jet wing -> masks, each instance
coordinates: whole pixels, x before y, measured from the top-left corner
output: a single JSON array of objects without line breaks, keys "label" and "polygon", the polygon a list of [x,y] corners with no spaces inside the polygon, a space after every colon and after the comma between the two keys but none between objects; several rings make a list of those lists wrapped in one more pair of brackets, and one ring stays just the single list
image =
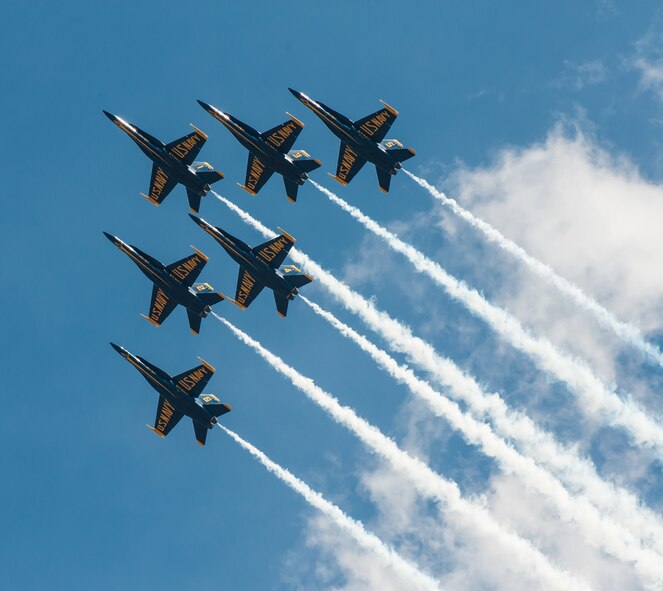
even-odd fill
[{"label": "jet wing", "polygon": [[156,285],[154,285],[152,295],[150,306],[150,314],[146,318],[156,326],[160,326],[176,307],[177,303],[166,295],[164,291]]},{"label": "jet wing", "polygon": [[187,165],[191,165],[207,140],[207,135],[194,127],[195,131],[166,145],[168,152]]},{"label": "jet wing", "polygon": [[383,102],[384,108],[355,122],[354,127],[375,142],[379,142],[383,140],[398,115],[397,111]]},{"label": "jet wing", "polygon": [[303,128],[303,123],[293,118],[271,129],[260,134],[261,139],[268,143],[277,150],[284,154],[288,153],[293,146],[298,136]]},{"label": "jet wing", "polygon": [[277,268],[281,266],[295,242],[294,238],[286,233],[279,236],[253,248],[251,252],[272,268]]},{"label": "jet wing", "polygon": [[195,398],[199,396],[208,383],[215,371],[213,367],[205,362],[200,365],[192,369],[173,377],[172,380],[181,389],[187,393],[190,397]]},{"label": "jet wing", "polygon": [[153,166],[148,198],[153,204],[160,205],[177,184],[177,182],[168,176],[162,168],[155,164]]},{"label": "jet wing", "polygon": [[186,286],[191,286],[195,282],[208,260],[206,256],[196,250],[196,253],[180,260],[167,266],[166,269],[170,275],[178,280]]},{"label": "jet wing", "polygon": [[173,429],[183,416],[183,413],[176,409],[164,396],[160,396],[156,414],[155,424],[153,428],[151,428],[156,434],[162,437],[166,437],[172,429]]},{"label": "jet wing", "polygon": [[266,166],[262,161],[251,153],[249,153],[245,184],[241,187],[255,196],[272,175],[274,171]]},{"label": "jet wing", "polygon": [[241,309],[246,309],[259,294],[265,286],[257,282],[257,279],[253,277],[245,267],[240,266],[234,303],[238,305]]},{"label": "jet wing", "polygon": [[337,168],[337,172],[334,178],[342,184],[347,185],[354,177],[364,165],[366,163],[366,159],[359,157],[346,143],[342,142],[341,143]]}]

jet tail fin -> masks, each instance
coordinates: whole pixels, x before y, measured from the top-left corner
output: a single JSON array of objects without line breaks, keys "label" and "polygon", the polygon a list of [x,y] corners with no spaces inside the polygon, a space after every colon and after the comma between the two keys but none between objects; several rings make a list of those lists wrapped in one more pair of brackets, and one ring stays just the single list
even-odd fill
[{"label": "jet tail fin", "polygon": [[212,306],[224,300],[225,298],[222,293],[215,292],[213,293],[205,293],[199,294],[199,298],[208,306]]},{"label": "jet tail fin", "polygon": [[391,174],[387,171],[376,166],[376,170],[380,189],[383,193],[388,193],[390,185],[391,178]]},{"label": "jet tail fin", "polygon": [[305,151],[300,149],[301,150],[292,150],[287,154],[291,158],[294,165],[303,172],[308,173],[320,167],[322,163],[318,160],[313,158]]},{"label": "jet tail fin", "polygon": [[403,162],[411,158],[416,155],[415,151],[409,148],[405,148],[399,140],[393,139],[388,139],[381,142],[381,144],[390,156],[399,162]]},{"label": "jet tail fin", "polygon": [[201,180],[207,184],[211,184],[215,183],[224,178],[224,174],[219,171],[214,169],[209,163],[205,162],[194,162],[193,165],[197,175]]},{"label": "jet tail fin", "polygon": [[300,288],[309,283],[312,282],[312,278],[309,275],[303,274],[299,275],[285,275],[284,279],[294,287]]},{"label": "jet tail fin", "polygon": [[225,403],[215,402],[208,403],[203,403],[204,408],[214,416],[217,417],[221,416],[231,411],[231,406]]}]

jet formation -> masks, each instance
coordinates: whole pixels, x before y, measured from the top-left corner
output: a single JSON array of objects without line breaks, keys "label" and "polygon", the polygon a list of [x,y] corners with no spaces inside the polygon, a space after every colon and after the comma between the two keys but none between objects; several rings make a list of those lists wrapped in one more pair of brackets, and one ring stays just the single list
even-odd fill
[{"label": "jet formation", "polygon": [[[283,318],[287,317],[288,305],[312,279],[295,266],[283,264],[296,240],[280,228],[280,235],[254,247],[198,216],[202,198],[210,192],[212,184],[225,177],[209,163],[195,160],[209,136],[193,125],[194,131],[166,145],[135,125],[104,110],[104,114],[130,137],[153,163],[149,191],[144,197],[155,205],[159,206],[179,183],[185,187],[193,221],[214,239],[239,266],[239,271],[234,299],[228,299],[244,311],[266,287],[273,292],[277,313]],[[313,111],[341,141],[336,173],[332,177],[343,185],[348,185],[368,161],[375,166],[380,190],[385,193],[389,191],[391,179],[401,168],[401,163],[415,155],[414,149],[406,148],[398,139],[385,139],[399,112],[382,100],[383,108],[361,119],[355,121],[298,91],[288,89],[300,102]],[[237,184],[252,195],[257,195],[274,173],[282,176],[288,201],[296,203],[299,188],[322,163],[307,152],[293,147],[305,125],[290,113],[288,120],[262,133],[228,113],[200,100],[200,106],[228,129],[249,154],[244,184]],[[212,306],[226,299],[208,283],[195,283],[208,261],[208,257],[192,246],[195,253],[166,266],[147,253],[104,231],[105,236],[134,262],[153,285],[149,314],[142,317],[159,327],[179,304],[186,309],[191,332],[199,335],[202,319],[212,313]],[[159,394],[155,424],[147,427],[164,438],[185,415],[192,419],[196,440],[201,446],[205,444],[207,433],[231,408],[212,394],[201,394],[215,370],[207,361],[189,371],[173,377],[141,357],[134,355],[121,346],[111,343],[112,347],[136,368]]]}]

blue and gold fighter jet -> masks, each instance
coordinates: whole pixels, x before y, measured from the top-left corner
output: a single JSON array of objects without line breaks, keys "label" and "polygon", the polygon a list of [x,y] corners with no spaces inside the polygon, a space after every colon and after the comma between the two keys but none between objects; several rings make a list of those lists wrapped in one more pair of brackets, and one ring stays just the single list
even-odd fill
[{"label": "blue and gold fighter jet", "polygon": [[158,328],[178,305],[186,307],[191,332],[199,334],[201,322],[211,311],[211,306],[223,300],[224,296],[216,291],[207,283],[194,283],[208,260],[204,254],[194,248],[194,254],[167,266],[136,247],[123,242],[120,238],[104,232],[105,236],[132,260],[139,268],[154,284],[150,306],[149,316],[141,315]]},{"label": "blue and gold fighter jet", "polygon": [[207,139],[207,135],[192,125],[195,131],[168,144],[163,143],[143,130],[104,110],[104,114],[130,137],[153,162],[153,166],[148,195],[140,194],[156,206],[160,205],[179,182],[185,186],[191,211],[198,213],[201,200],[211,189],[210,185],[222,179],[224,175],[206,162],[193,162]]},{"label": "blue and gold fighter jet", "polygon": [[289,88],[290,92],[301,102],[315,113],[323,122],[341,141],[336,175],[329,175],[343,185],[347,185],[367,162],[375,164],[380,190],[388,194],[391,178],[401,167],[400,163],[414,156],[416,151],[406,147],[397,139],[384,139],[391,126],[397,117],[398,112],[382,100],[382,109],[355,122],[324,104],[313,100],[302,92]]},{"label": "blue and gold fighter jet", "polygon": [[319,161],[310,157],[306,151],[291,149],[304,125],[289,113],[289,120],[267,131],[261,133],[245,123],[207,103],[198,100],[199,104],[209,113],[224,125],[249,152],[245,184],[239,186],[251,194],[256,195],[274,172],[282,175],[287,196],[290,202],[296,202],[299,186],[304,184],[310,172],[321,166]]},{"label": "blue and gold fighter jet", "polygon": [[211,225],[197,216],[190,214],[191,218],[204,230],[211,235],[240,266],[235,299],[231,301],[242,309],[246,309],[265,287],[272,288],[278,314],[282,317],[286,317],[288,304],[298,293],[298,289],[312,281],[309,275],[301,274],[299,269],[293,265],[279,269],[295,242],[294,238],[282,230],[281,235],[253,248],[222,229]]},{"label": "blue and gold fighter jet", "polygon": [[166,437],[184,415],[192,419],[196,440],[201,447],[205,445],[207,433],[218,422],[217,418],[229,412],[232,407],[223,403],[213,394],[201,394],[215,371],[213,367],[199,358],[202,364],[188,371],[173,377],[141,357],[134,355],[119,345],[110,343],[113,348],[135,367],[159,394],[159,399],[154,427],[145,425],[160,437]]}]

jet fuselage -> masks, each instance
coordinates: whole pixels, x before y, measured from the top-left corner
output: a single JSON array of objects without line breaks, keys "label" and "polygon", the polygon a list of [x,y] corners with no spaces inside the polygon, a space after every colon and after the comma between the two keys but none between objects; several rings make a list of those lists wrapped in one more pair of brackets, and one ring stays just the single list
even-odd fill
[{"label": "jet fuselage", "polygon": [[163,143],[117,116],[104,111],[107,117],[129,136],[148,157],[158,166],[162,167],[168,176],[200,196],[204,196],[210,191],[211,187],[199,177],[194,168],[180,161],[168,151]]},{"label": "jet fuselage", "polygon": [[203,302],[194,289],[180,282],[167,271],[164,265],[146,253],[135,247],[127,244],[117,237],[104,232],[108,239],[130,258],[147,277],[151,281],[165,292],[167,296],[199,317],[206,318],[211,311],[211,307]]},{"label": "jet fuselage", "polygon": [[251,273],[260,283],[291,300],[298,294],[298,290],[291,284],[275,269],[266,264],[263,260],[251,252],[251,247],[222,229],[214,227],[203,220],[191,215],[192,219],[197,223],[219,243],[229,255],[234,260],[240,265],[248,269]]},{"label": "jet fuselage", "polygon": [[145,360],[131,353],[122,347],[111,343],[114,349],[133,365],[154,388],[162,396],[175,408],[187,416],[210,429],[217,423],[217,418],[205,409],[199,400],[190,396],[173,382],[171,376]]},{"label": "jet fuselage", "polygon": [[[261,138],[259,132],[232,116],[219,110],[211,105],[198,100],[201,105],[207,111],[227,128],[241,144],[269,168],[288,179],[302,186],[308,177],[306,173],[301,171],[292,161],[289,156],[278,151],[268,142]],[[255,172],[256,179],[262,174],[262,170]]]},{"label": "jet fuselage", "polygon": [[325,106],[313,100],[303,93],[290,89],[291,93],[318,116],[329,129],[343,142],[349,145],[358,156],[393,175],[401,168],[401,164],[391,156],[387,152],[379,143],[375,142],[354,126],[350,120],[342,115],[333,113]]}]

